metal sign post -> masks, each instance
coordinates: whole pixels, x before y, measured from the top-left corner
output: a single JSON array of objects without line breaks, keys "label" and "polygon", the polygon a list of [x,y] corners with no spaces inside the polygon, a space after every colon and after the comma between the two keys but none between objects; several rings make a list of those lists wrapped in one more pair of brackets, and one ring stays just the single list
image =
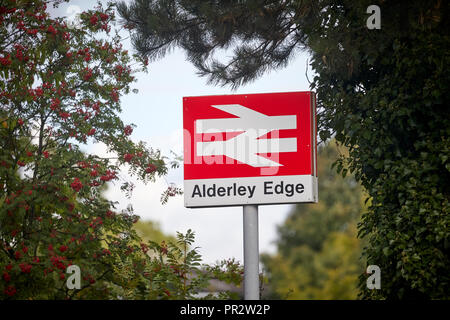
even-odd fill
[{"label": "metal sign post", "polygon": [[244,300],[259,300],[260,296],[259,285],[259,248],[258,241],[259,243],[258,226],[258,205],[243,205],[243,226],[244,248]]}]

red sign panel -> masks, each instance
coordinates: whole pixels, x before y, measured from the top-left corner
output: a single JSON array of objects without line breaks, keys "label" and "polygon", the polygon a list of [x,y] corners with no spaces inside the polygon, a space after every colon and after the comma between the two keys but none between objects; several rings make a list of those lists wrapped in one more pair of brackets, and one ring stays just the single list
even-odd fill
[{"label": "red sign panel", "polygon": [[[276,198],[274,189],[270,195],[270,178],[286,185],[307,178],[312,184],[316,183],[315,161],[316,157],[316,140],[315,97],[313,92],[291,92],[285,93],[250,94],[191,97],[183,97],[184,152],[185,205],[189,207],[206,206],[233,205],[254,203],[317,202],[316,186],[311,186],[311,190],[301,192],[302,195],[293,196],[281,195]],[[250,197],[250,192],[240,198],[238,192],[228,192],[221,196],[223,189],[229,190],[231,180],[241,185],[235,187],[255,187],[254,194]],[[205,192],[211,188],[213,183],[215,190],[208,193],[220,195],[208,196]],[[248,180],[243,178],[257,178]]]}]

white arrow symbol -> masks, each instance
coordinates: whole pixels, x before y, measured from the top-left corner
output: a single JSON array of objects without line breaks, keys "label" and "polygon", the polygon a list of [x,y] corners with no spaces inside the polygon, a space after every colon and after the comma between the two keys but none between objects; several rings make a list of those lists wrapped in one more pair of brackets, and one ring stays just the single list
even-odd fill
[{"label": "white arrow symbol", "polygon": [[231,158],[254,167],[271,167],[282,166],[282,164],[267,158],[258,155],[258,153],[268,153],[293,152],[297,151],[297,138],[283,138],[257,139],[260,137],[274,130],[296,129],[296,115],[276,116],[268,116],[238,104],[232,104],[230,105],[213,105],[213,107],[234,115],[239,118],[205,119],[200,119],[196,121],[196,133],[244,132],[230,139],[223,141],[197,142],[197,156],[216,156],[225,155]]}]

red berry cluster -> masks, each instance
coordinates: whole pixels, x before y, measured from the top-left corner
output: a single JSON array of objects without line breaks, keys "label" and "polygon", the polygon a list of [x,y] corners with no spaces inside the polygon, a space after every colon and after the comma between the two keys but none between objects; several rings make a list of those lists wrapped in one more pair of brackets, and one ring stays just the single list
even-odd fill
[{"label": "red berry cluster", "polygon": [[32,265],[26,263],[22,263],[20,264],[19,265],[19,266],[22,272],[25,273],[30,273],[31,271]]},{"label": "red berry cluster", "polygon": [[70,186],[71,186],[71,187],[75,192],[79,192],[83,186],[80,180],[78,179],[80,178],[75,178],[73,182],[72,182]]},{"label": "red berry cluster", "polygon": [[129,125],[127,125],[124,129],[124,134],[127,136],[131,135],[133,131],[133,128]]},{"label": "red berry cluster", "polygon": [[106,182],[111,180],[116,179],[116,172],[110,170],[106,170],[106,172],[104,176],[103,174],[100,178],[100,180]]},{"label": "red berry cluster", "polygon": [[129,162],[133,159],[134,155],[127,153],[124,155],[124,160],[125,162]]},{"label": "red berry cluster", "polygon": [[156,171],[157,167],[154,164],[150,163],[147,166],[147,168],[145,170],[146,173],[151,173],[155,171]]}]

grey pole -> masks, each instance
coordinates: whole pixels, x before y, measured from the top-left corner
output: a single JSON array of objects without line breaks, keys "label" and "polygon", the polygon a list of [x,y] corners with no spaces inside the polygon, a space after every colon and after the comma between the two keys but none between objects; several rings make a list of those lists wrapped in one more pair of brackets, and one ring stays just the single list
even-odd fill
[{"label": "grey pole", "polygon": [[243,223],[244,245],[244,300],[259,300],[259,267],[258,222],[258,205],[243,205]]}]

